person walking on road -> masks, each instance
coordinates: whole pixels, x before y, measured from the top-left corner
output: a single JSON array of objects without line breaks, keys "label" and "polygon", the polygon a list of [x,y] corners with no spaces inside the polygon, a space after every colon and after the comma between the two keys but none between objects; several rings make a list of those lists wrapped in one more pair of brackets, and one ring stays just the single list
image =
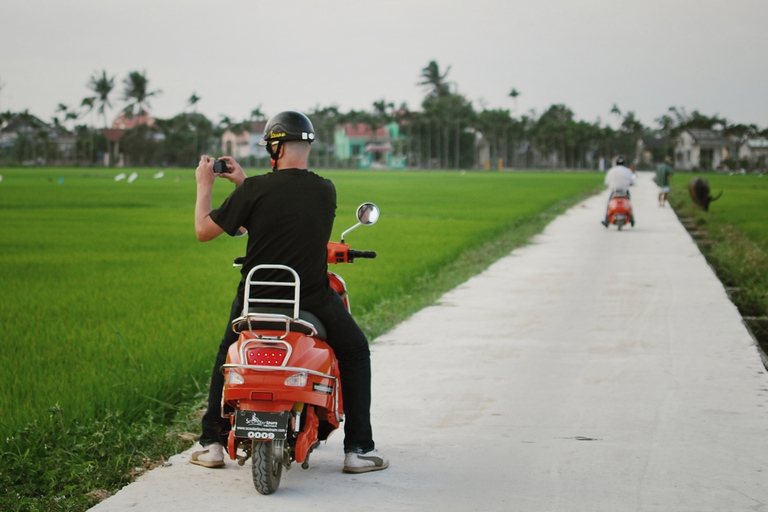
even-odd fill
[{"label": "person walking on road", "polygon": [[666,156],[663,163],[660,164],[656,172],[656,177],[655,181],[659,188],[659,206],[664,207],[670,190],[670,179],[673,174],[673,170],[671,166],[672,161],[670,157]]},{"label": "person walking on road", "polygon": [[[616,164],[607,171],[604,182],[609,188],[610,192],[608,204],[613,197],[617,195],[623,195],[630,199],[629,187],[635,184],[634,172],[628,166],[624,156],[620,155],[616,159]],[[608,207],[606,207],[606,212],[604,220],[600,222],[607,228],[609,224],[608,219]],[[631,225],[635,226],[635,216],[630,204],[631,220]]]},{"label": "person walking on road", "polygon": [[[238,340],[230,324],[242,313],[245,279],[251,269],[260,264],[282,264],[292,268],[301,276],[301,308],[314,314],[326,328],[328,341],[338,360],[345,408],[344,472],[357,473],[386,469],[389,463],[387,457],[376,450],[370,421],[371,383],[370,351],[367,338],[346,309],[340,297],[330,286],[327,273],[327,246],[334,222],[336,206],[336,189],[332,182],[307,169],[314,130],[310,119],[300,112],[286,111],[273,116],[267,123],[261,144],[265,146],[273,161],[273,172],[248,178],[238,163],[231,157],[222,157],[228,172],[213,173],[213,158],[203,155],[196,170],[197,196],[195,211],[195,229],[199,241],[209,241],[224,233],[234,236],[245,228],[249,236],[241,279],[213,368],[207,410],[202,419],[202,433],[198,442],[205,449],[192,454],[191,463],[207,467],[222,467],[230,420],[222,417],[221,404],[224,380],[220,367],[225,363],[229,346]],[[211,194],[216,174],[235,184],[236,188],[218,209],[211,209]]]}]

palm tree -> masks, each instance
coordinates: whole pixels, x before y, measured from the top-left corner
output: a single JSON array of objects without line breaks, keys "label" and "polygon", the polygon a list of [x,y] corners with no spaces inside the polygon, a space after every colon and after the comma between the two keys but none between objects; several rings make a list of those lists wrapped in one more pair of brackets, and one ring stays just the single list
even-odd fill
[{"label": "palm tree", "polygon": [[146,76],[146,71],[142,73],[134,71],[129,73],[128,77],[123,81],[124,87],[122,100],[128,102],[128,105],[124,108],[124,112],[133,116],[140,116],[147,113],[150,106],[148,99],[161,93],[161,90],[148,91],[149,82]]},{"label": "palm tree", "polygon": [[262,122],[266,120],[266,116],[262,111],[262,107],[260,104],[259,106],[252,110],[250,114],[250,120],[254,122]]},{"label": "palm tree", "polygon": [[196,109],[195,105],[199,102],[201,98],[194,93],[188,98],[187,103],[189,107],[193,107],[193,110],[196,111]]},{"label": "palm tree", "polygon": [[114,87],[114,76],[110,78],[106,76],[106,71],[103,69],[101,76],[93,75],[90,79],[88,86],[89,89],[96,93],[96,98],[100,103],[98,111],[103,117],[104,124],[104,128],[108,128],[106,113],[106,107],[112,108],[109,100],[109,96]]},{"label": "palm tree", "polygon": [[[60,125],[66,129],[66,125],[68,121],[72,120],[76,120],[78,118],[78,114],[74,111],[70,110],[68,106],[62,103],[59,103],[56,112],[62,114],[63,118],[61,121]],[[56,117],[55,120],[59,121]]]},{"label": "palm tree", "polygon": [[520,92],[515,88],[513,88],[509,94],[509,96],[513,98],[515,106],[515,112],[517,109],[517,98],[520,94]]},{"label": "palm tree", "polygon": [[431,61],[426,67],[422,69],[421,75],[422,81],[417,84],[432,88],[429,94],[429,97],[436,98],[447,96],[450,92],[449,85],[445,80],[450,70],[450,66],[446,69],[445,73],[440,73],[439,66],[436,61]]},{"label": "palm tree", "polygon": [[[80,107],[87,109],[81,114],[84,116],[92,112],[95,107],[95,103],[97,98],[96,96],[85,97],[81,102]],[[91,126],[86,128],[89,136],[89,159],[93,157],[94,135],[94,126],[93,119],[91,119]]]},{"label": "palm tree", "polygon": [[91,97],[87,97],[82,100],[80,106],[82,108],[84,107],[88,109],[82,114],[87,114],[91,112],[95,106],[95,102],[97,98],[98,97],[92,96]]}]

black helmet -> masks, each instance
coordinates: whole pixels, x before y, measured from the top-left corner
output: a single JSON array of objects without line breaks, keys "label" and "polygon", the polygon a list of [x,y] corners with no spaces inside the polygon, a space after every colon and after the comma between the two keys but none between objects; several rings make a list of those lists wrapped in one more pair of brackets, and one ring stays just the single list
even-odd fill
[{"label": "black helmet", "polygon": [[309,118],[305,115],[296,111],[283,111],[270,118],[265,127],[263,138],[259,145],[266,145],[271,142],[306,141],[310,143],[314,141],[315,135],[313,126]]},{"label": "black helmet", "polygon": [[622,155],[619,155],[616,159],[616,165],[627,166],[626,158]]}]

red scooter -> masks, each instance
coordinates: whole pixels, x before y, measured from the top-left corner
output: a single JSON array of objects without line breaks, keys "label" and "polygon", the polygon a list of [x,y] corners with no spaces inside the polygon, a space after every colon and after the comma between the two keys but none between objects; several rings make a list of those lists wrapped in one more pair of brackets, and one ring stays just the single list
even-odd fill
[{"label": "red scooter", "polygon": [[630,200],[627,194],[624,192],[617,190],[609,201],[607,219],[609,225],[611,224],[616,225],[619,231],[627,224],[633,224],[633,220]]},{"label": "red scooter", "polygon": [[[258,265],[247,274],[242,316],[233,321],[233,329],[240,334],[238,341],[230,347],[226,362],[223,366],[225,385],[223,393],[222,414],[230,417],[232,427],[229,434],[227,450],[231,459],[242,465],[251,457],[254,488],[261,494],[272,494],[279,488],[283,467],[289,470],[294,460],[306,470],[311,451],[338,428],[344,416],[338,364],[332,349],[325,342],[325,329],[317,318],[300,308],[300,278],[294,270],[284,265]],[[353,250],[344,241],[345,235],[361,225],[371,225],[379,219],[379,208],[371,203],[364,203],[357,210],[358,223],[342,234],[340,243],[328,242],[328,263],[351,263],[357,258],[376,258],[376,252]],[[293,299],[263,298],[263,294],[256,293],[259,287],[289,288]],[[349,301],[345,282],[339,275],[329,271],[330,286],[339,293],[349,311]],[[284,276],[279,279],[261,280],[265,273]]]}]

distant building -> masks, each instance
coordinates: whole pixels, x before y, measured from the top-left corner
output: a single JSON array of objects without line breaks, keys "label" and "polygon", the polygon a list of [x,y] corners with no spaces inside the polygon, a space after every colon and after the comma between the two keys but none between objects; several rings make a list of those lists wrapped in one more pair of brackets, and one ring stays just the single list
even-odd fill
[{"label": "distant building", "polygon": [[236,159],[244,160],[250,157],[259,158],[267,158],[268,155],[265,147],[258,144],[263,138],[264,129],[267,122],[251,122],[245,129],[236,131],[228,129],[222,134],[222,154],[233,157]]},{"label": "distant building", "polygon": [[768,165],[768,139],[764,138],[750,138],[739,145],[737,152],[737,157],[740,161],[744,161],[748,163],[750,167],[765,169]]},{"label": "distant building", "polygon": [[675,169],[680,170],[690,170],[695,169],[712,170],[720,168],[725,160],[729,155],[729,147],[732,143],[719,132],[713,130],[697,129],[689,129],[683,131],[678,138],[675,150]]},{"label": "distant building", "polygon": [[405,157],[395,156],[392,142],[399,138],[399,126],[395,123],[379,127],[374,131],[370,125],[365,123],[345,123],[337,128],[334,137],[334,151],[337,158],[342,161],[347,160],[356,160],[358,168],[405,168]]},{"label": "distant building", "polygon": [[0,123],[0,151],[7,154],[19,143],[25,147],[16,157],[25,165],[46,164],[49,158],[55,162],[68,161],[75,153],[76,137],[60,125],[51,126],[33,115],[26,112],[13,114],[9,112],[2,119]]},{"label": "distant building", "polygon": [[[139,116],[128,115],[122,111],[113,122],[111,128],[102,129],[102,133],[106,136],[112,145],[112,154],[117,156],[118,160],[116,166],[122,168],[125,164],[125,156],[121,153],[119,141],[121,137],[128,131],[140,125],[145,125],[149,127],[153,127],[155,123],[155,119],[149,114],[143,111]],[[107,154],[104,158],[104,165],[109,167],[111,155]]]},{"label": "distant building", "polygon": [[644,169],[651,168],[662,161],[667,149],[670,144],[669,138],[661,135],[657,135],[649,137],[643,137],[638,140],[636,148],[635,161],[636,166],[640,169]]}]

